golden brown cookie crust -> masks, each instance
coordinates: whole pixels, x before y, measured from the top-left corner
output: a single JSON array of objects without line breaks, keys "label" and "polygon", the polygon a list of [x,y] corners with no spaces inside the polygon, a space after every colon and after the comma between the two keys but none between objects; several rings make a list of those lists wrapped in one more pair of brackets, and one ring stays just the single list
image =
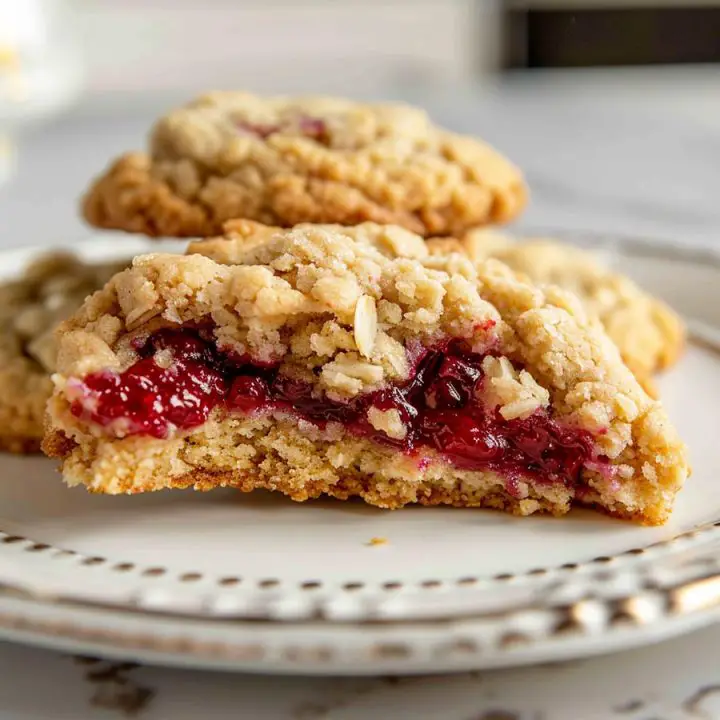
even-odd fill
[{"label": "golden brown cookie crust", "polygon": [[474,226],[506,222],[517,216],[526,203],[527,191],[520,171],[494,149],[479,140],[435,128],[422,110],[402,105],[371,105],[331,98],[264,98],[239,91],[205,95],[159,119],[152,131],[149,152],[123,155],[93,183],[83,202],[84,217],[94,226],[156,236],[196,237],[218,234],[226,220],[244,218],[286,227],[305,222],[352,225],[367,221],[398,224],[422,235],[458,234]]},{"label": "golden brown cookie crust", "polygon": [[[598,453],[612,460],[612,476],[590,469],[584,472],[588,502],[601,502],[612,511],[661,523],[688,471],[685,450],[660,405],[644,393],[595,319],[588,317],[575,297],[553,286],[538,288],[497,261],[475,264],[461,254],[431,255],[423,239],[403,229],[369,224],[353,227],[304,225],[285,232],[246,222],[232,224],[226,237],[191,244],[188,256],[157,254],[136,258],[132,268],[120,273],[61,327],[55,394],[49,405],[51,423],[45,445],[47,453],[62,456],[65,479],[101,492],[129,492],[171,485],[175,479],[202,473],[235,473],[234,479],[258,467],[257,484],[288,476],[305,485],[323,476],[332,486],[354,474],[365,482],[418,486],[427,481],[450,492],[470,484],[476,489],[474,498],[497,496],[499,481],[490,471],[463,474],[441,461],[408,470],[404,453],[389,453],[376,443],[322,433],[276,414],[261,419],[216,416],[199,428],[159,441],[137,436],[112,436],[70,412],[76,380],[98,370],[124,370],[138,360],[136,339],[163,327],[190,325],[208,327],[219,346],[263,362],[279,362],[279,371],[314,387],[315,395],[344,400],[410,377],[406,348],[417,342],[431,345],[444,336],[463,338],[479,352],[495,348],[483,361],[483,402],[497,408],[506,419],[523,418],[541,408],[551,408],[554,418],[592,432]],[[396,438],[397,417],[367,412],[370,424]],[[546,499],[557,513],[568,509],[570,490],[564,498]],[[550,507],[527,504],[528,512]]]}]

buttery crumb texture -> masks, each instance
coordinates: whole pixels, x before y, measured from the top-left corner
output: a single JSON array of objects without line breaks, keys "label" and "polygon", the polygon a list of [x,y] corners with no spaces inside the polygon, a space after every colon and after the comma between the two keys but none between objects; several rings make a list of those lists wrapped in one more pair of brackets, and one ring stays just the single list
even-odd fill
[{"label": "buttery crumb texture", "polygon": [[93,184],[82,203],[85,217],[92,225],[155,236],[203,237],[221,232],[224,220],[244,218],[286,227],[302,222],[353,224],[369,221],[397,224],[424,235],[457,234],[475,226],[509,221],[518,215],[526,203],[526,187],[519,169],[482,141],[436,128],[422,110],[404,105],[363,104],[336,98],[261,97],[242,92],[218,92],[205,95],[159,119],[151,131],[148,153],[129,153],[114,161]]},{"label": "buttery crumb texture", "polygon": [[[65,480],[97,492],[132,493],[174,487],[272,489],[301,501],[325,493],[342,499],[356,494],[381,508],[413,503],[493,507],[524,515],[543,510],[562,515],[575,500],[598,505],[615,515],[657,524],[664,521],[687,474],[686,452],[659,403],[650,399],[621,360],[613,343],[576,297],[553,286],[537,287],[499,262],[474,263],[458,252],[433,257],[421,237],[401,228],[368,223],[353,227],[301,225],[287,231],[243,221],[228,224],[225,236],[191,244],[186,255],[153,254],[139,257],[90,299],[58,331],[59,349],[44,450],[62,458]],[[122,372],[136,364],[141,341],[164,327],[207,327],[218,347],[255,362],[277,364],[278,372],[312,387],[316,397],[344,403],[412,377],[412,348],[435,346],[442,338],[458,338],[484,357],[481,401],[510,421],[546,411],[558,422],[592,434],[595,454],[607,459],[611,471],[588,464],[582,471],[582,498],[573,485],[522,480],[510,490],[499,472],[458,468],[429,449],[420,461],[387,444],[353,434],[338,423],[317,426],[286,413],[236,414],[215,410],[202,425],[161,438],[114,435],[71,412],[73,392],[83,377],[103,371]],[[368,421],[390,438],[402,436],[403,426],[396,414],[374,410]]]}]

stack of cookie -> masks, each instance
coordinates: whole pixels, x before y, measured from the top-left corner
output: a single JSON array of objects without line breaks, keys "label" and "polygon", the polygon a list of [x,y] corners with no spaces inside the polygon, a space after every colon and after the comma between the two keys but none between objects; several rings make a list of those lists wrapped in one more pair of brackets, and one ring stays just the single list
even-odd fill
[{"label": "stack of cookie", "polygon": [[[407,107],[364,105],[337,99],[261,98],[243,93],[215,93],[167,114],[152,129],[149,152],[123,155],[93,184],[84,201],[84,216],[94,226],[158,237],[195,237],[184,256],[159,252],[137,258],[59,327],[53,349],[36,369],[42,394],[49,394],[48,368],[55,369],[44,450],[61,459],[66,480],[98,492],[127,493],[174,487],[272,488],[299,501],[325,493],[342,499],[355,495],[384,508],[412,502],[498,508],[524,515],[539,511],[563,514],[575,503],[595,505],[612,514],[649,523],[663,523],[688,472],[685,451],[658,401],[648,395],[654,372],[676,360],[684,333],[676,314],[628,280],[604,268],[584,252],[549,240],[514,240],[486,228],[517,218],[528,196],[520,171],[487,144],[434,127],[422,111]],[[28,423],[28,443],[5,443],[11,449],[30,448],[40,433]]]}]

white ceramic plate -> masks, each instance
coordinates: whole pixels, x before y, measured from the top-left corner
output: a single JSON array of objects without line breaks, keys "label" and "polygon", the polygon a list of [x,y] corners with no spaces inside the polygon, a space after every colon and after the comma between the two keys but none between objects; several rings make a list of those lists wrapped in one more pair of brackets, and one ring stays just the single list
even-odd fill
[{"label": "white ceramic plate", "polygon": [[[487,511],[413,507],[392,513],[353,502],[322,501],[300,504],[269,494],[170,492],[146,496],[103,497],[65,488],[49,459],[2,456],[0,486],[0,636],[39,644],[166,663],[275,672],[332,673],[426,672],[508,665],[587,655],[650,642],[712,621],[720,604],[720,493],[716,485],[720,462],[720,255],[657,248],[640,241],[594,238],[613,261],[682,311],[692,321],[693,337],[681,364],[661,380],[661,391],[670,413],[691,447],[694,470],[671,521],[663,528],[645,528],[579,510],[564,518],[515,518]],[[106,258],[159,247],[137,240],[99,238],[74,247],[85,256]],[[28,260],[31,250],[0,253],[0,264],[9,275]]]}]

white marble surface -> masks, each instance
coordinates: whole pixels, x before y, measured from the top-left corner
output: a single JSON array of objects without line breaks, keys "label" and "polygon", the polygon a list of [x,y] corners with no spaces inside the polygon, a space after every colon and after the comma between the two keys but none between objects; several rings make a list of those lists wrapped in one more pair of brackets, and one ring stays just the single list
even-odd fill
[{"label": "white marble surface", "polygon": [[135,716],[147,720],[221,720],[233,718],[252,720],[470,720],[713,720],[720,717],[720,626],[660,645],[602,658],[513,670],[480,672],[449,676],[356,679],[346,678],[265,677],[143,667],[130,668],[102,661],[88,664],[70,656],[0,644],[0,720],[97,720]]},{"label": "white marble surface", "polygon": [[[290,718],[294,720],[384,718],[467,720],[592,720],[603,718],[666,720],[720,717],[720,627],[658,646],[601,659],[537,668],[459,676],[390,680],[264,678],[145,668],[99,673],[106,678],[93,681],[90,675],[108,665],[81,665],[72,658],[39,650],[0,645],[0,720],[51,720],[122,717],[122,694],[141,701],[136,714],[149,720],[164,718]],[[463,90],[383,92],[425,103],[439,120],[459,130],[480,132],[502,148],[526,169],[534,199],[523,221],[526,226],[620,232],[695,243],[713,243],[720,229],[720,95],[718,70],[692,70],[659,74],[635,73],[621,81],[601,73],[583,80],[564,75],[514,80],[483,92]],[[100,169],[111,154],[141,145],[147,122],[174,97],[109,108],[82,107],[51,125],[30,130],[18,140],[15,174],[0,191],[1,247],[65,242],[87,235],[76,213],[76,199],[91,175]]]}]

